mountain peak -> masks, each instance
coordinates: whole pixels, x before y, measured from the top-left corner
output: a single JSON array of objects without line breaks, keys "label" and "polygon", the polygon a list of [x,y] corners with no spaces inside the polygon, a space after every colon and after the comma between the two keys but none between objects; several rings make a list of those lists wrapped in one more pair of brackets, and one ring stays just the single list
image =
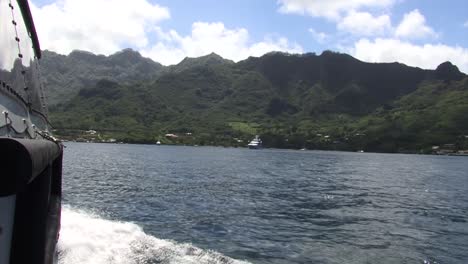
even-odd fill
[{"label": "mountain peak", "polygon": [[213,52],[212,53],[202,56],[195,58],[190,57],[186,57],[180,62],[176,65],[172,66],[174,70],[179,71],[181,71],[189,68],[201,66],[208,66],[226,64],[230,64],[234,63],[233,61],[226,59],[225,59],[219,55]]},{"label": "mountain peak", "polygon": [[110,56],[127,55],[137,55],[141,56],[139,52],[134,50],[131,48],[127,48],[123,49],[114,53],[115,54],[110,55]]},{"label": "mountain peak", "polygon": [[129,67],[136,65],[147,64],[156,65],[161,68],[161,64],[152,60],[149,58],[144,57],[137,51],[130,48],[126,48],[113,54],[109,56],[108,57],[108,61],[111,63],[122,65],[126,65],[124,66]]},{"label": "mountain peak", "polygon": [[214,60],[218,61],[222,61],[224,62],[231,61],[226,59],[214,52],[210,52],[212,53],[198,57],[185,57],[183,61],[190,60],[202,60],[207,62],[209,61],[213,62]]},{"label": "mountain peak", "polygon": [[76,62],[82,62],[89,63],[89,62],[96,63],[100,63],[102,62],[107,58],[103,55],[97,55],[91,52],[83,50],[73,50],[67,57],[72,60]]},{"label": "mountain peak", "polygon": [[83,50],[74,50],[67,56],[71,58],[81,59],[85,59],[94,58],[98,56],[91,52]]},{"label": "mountain peak", "polygon": [[210,54],[203,56],[206,57],[211,57],[222,58],[223,59],[221,56],[214,52],[211,52]]},{"label": "mountain peak", "polygon": [[436,80],[437,79],[449,81],[447,80],[459,80],[463,79],[464,75],[464,74],[459,71],[458,67],[454,65],[451,62],[447,61],[438,66],[435,71]]},{"label": "mountain peak", "polygon": [[329,59],[334,58],[343,58],[350,59],[354,61],[357,61],[357,59],[348,54],[334,51],[328,50],[326,50],[322,52],[320,56],[321,57]]},{"label": "mountain peak", "polygon": [[141,54],[137,51],[134,51],[134,50],[130,48],[126,48],[113,54],[109,56],[109,59],[114,60],[126,60],[135,63],[140,60],[142,59],[142,58]]},{"label": "mountain peak", "polygon": [[75,49],[75,50],[72,51],[69,55],[83,54],[84,55],[95,55],[95,54],[89,51]]}]

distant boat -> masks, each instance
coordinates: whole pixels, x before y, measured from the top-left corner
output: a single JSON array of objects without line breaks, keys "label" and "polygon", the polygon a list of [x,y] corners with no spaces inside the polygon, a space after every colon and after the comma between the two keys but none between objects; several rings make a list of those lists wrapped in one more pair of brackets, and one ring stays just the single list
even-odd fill
[{"label": "distant boat", "polygon": [[161,145],[161,142],[158,140],[156,143],[156,145]]},{"label": "distant boat", "polygon": [[257,134],[254,139],[248,144],[248,147],[251,149],[257,149],[262,148],[262,142],[259,136]]},{"label": "distant boat", "polygon": [[356,151],[359,153],[364,153],[364,150],[358,150],[360,151]]}]

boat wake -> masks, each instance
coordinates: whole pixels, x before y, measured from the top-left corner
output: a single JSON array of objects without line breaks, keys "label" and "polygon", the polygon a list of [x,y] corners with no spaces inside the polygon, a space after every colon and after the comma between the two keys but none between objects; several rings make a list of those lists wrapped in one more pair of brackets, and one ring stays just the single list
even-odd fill
[{"label": "boat wake", "polygon": [[206,250],[201,249],[186,243],[178,243],[173,241],[160,239],[144,233],[143,229],[137,225],[129,222],[122,222],[107,220],[102,218],[95,214],[70,208],[65,206],[62,211],[62,224],[58,246],[59,258],[59,264],[79,264],[83,263],[105,264],[109,263],[118,264],[131,264],[135,263],[150,264],[162,263],[165,264],[180,263],[184,264],[195,263],[205,263],[242,264],[247,262],[232,259],[214,251]]}]

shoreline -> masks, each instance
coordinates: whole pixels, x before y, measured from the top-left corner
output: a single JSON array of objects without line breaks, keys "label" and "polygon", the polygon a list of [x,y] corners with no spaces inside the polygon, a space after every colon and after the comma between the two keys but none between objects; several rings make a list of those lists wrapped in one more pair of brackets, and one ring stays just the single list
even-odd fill
[{"label": "shoreline", "polygon": [[[288,148],[268,147],[264,147],[260,149],[254,149],[251,151],[272,150],[279,150],[302,151],[313,151],[336,152],[341,152],[361,154],[397,154],[420,155],[443,156],[463,156],[468,157],[468,154],[451,153],[449,154],[425,153],[418,152],[416,151],[412,152],[408,151],[396,152],[369,151],[363,151],[365,152],[339,149],[308,149]],[[153,145],[159,147],[171,146],[172,147],[202,147],[223,148],[246,149],[250,149],[246,146],[234,146],[212,145],[199,145],[177,144],[162,144],[137,142],[104,142],[78,141],[66,140],[61,142],[65,143],[63,144],[69,143],[92,144],[105,144],[128,145]]]}]

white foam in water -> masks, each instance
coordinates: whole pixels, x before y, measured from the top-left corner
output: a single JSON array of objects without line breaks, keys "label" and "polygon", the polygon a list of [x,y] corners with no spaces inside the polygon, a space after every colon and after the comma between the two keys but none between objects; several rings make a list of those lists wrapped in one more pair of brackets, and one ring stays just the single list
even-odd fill
[{"label": "white foam in water", "polygon": [[200,263],[213,263],[234,264],[249,263],[243,261],[235,260],[213,251],[208,251],[195,247],[190,244],[183,244],[168,240],[159,239],[144,233],[141,227],[133,223],[113,221],[104,219],[94,214],[69,208],[64,206],[62,213],[62,224],[58,246],[59,252],[59,264],[87,264],[91,263],[96,264],[124,264],[143,263],[148,264],[158,263],[171,264],[179,263],[183,264]]}]

